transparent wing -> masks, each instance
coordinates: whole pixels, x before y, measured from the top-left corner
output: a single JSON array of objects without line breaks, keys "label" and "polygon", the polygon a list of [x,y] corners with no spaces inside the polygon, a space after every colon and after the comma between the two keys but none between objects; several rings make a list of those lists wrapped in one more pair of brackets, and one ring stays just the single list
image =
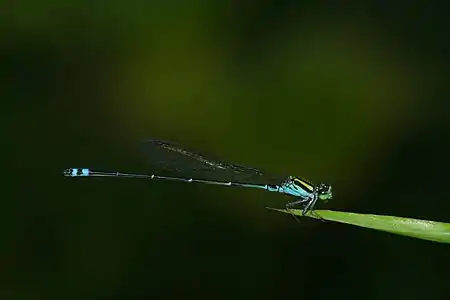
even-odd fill
[{"label": "transparent wing", "polygon": [[186,177],[206,180],[227,181],[256,184],[279,184],[282,180],[281,178],[267,174],[260,170],[254,168],[236,164],[230,164],[212,157],[204,155],[196,151],[190,150],[180,146],[173,142],[158,140],[147,140],[143,142],[143,150],[148,160],[151,165],[172,175],[177,174]]}]

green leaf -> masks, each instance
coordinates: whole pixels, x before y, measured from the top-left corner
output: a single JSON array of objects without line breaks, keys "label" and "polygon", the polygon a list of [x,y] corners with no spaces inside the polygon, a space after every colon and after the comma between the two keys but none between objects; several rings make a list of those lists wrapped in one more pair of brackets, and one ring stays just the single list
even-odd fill
[{"label": "green leaf", "polygon": [[[344,212],[327,210],[316,210],[315,214],[326,220],[348,224],[392,233],[427,240],[444,243],[450,243],[450,224],[448,223],[400,217]],[[268,208],[268,209],[285,213],[302,216],[302,211],[295,209],[285,210],[287,209],[280,209]],[[319,218],[310,212],[306,216],[314,218]]]}]

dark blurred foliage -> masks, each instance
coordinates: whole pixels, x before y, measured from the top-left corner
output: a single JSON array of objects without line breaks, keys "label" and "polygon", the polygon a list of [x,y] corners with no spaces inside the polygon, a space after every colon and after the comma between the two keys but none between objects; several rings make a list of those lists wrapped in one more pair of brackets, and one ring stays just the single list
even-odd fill
[{"label": "dark blurred foliage", "polygon": [[449,17],[444,2],[374,2],[351,6],[339,2],[253,1],[219,1],[161,2],[111,1],[105,6],[96,1],[43,1],[11,1],[0,6],[0,33],[3,153],[0,265],[0,299],[178,299],[257,298],[262,299],[354,297],[358,299],[443,299],[448,293],[448,246],[349,226],[304,219],[300,225],[289,216],[264,210],[266,206],[283,207],[287,197],[258,191],[163,182],[132,180],[73,180],[60,176],[65,167],[82,167],[133,172],[150,172],[136,146],[145,138],[164,138],[239,163],[256,166],[274,173],[300,175],[315,181],[323,180],[333,184],[335,199],[326,208],[348,211],[394,215],[450,222],[447,188],[450,166],[448,79],[449,55]]}]

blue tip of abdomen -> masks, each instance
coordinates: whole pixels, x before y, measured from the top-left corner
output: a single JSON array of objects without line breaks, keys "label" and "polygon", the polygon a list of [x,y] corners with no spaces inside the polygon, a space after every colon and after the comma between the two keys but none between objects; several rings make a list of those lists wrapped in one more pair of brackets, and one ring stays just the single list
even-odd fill
[{"label": "blue tip of abdomen", "polygon": [[69,177],[75,177],[86,176],[90,176],[90,170],[86,168],[69,168],[64,171],[64,176]]}]

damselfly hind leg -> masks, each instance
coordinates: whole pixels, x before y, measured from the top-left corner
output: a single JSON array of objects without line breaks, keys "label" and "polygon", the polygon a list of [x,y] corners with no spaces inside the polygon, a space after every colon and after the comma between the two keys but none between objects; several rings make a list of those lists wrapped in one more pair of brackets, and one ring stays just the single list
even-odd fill
[{"label": "damselfly hind leg", "polygon": [[285,209],[293,216],[296,221],[300,223],[299,219],[292,213],[291,208],[297,205],[302,204],[306,202],[311,201],[311,199],[302,199],[297,201],[289,202],[285,205]]},{"label": "damselfly hind leg", "polygon": [[299,219],[292,213],[291,208],[287,205],[286,204],[285,208],[294,219],[299,223],[300,223]]}]

